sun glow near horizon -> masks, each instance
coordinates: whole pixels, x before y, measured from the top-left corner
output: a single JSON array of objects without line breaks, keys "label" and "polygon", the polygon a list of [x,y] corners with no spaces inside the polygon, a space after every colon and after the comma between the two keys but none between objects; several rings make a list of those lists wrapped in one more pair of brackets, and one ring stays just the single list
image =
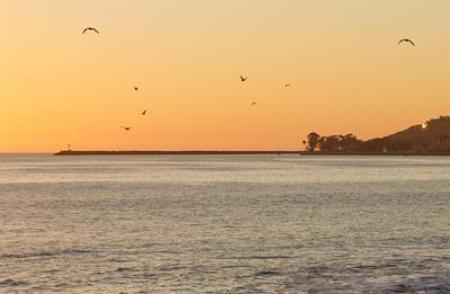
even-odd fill
[{"label": "sun glow near horizon", "polygon": [[[71,144],[73,149],[162,149],[179,150],[194,149],[239,150],[302,149],[301,140],[313,129],[322,134],[353,133],[363,138],[383,135],[447,113],[450,105],[450,5],[448,1],[357,1],[260,1],[138,1],[17,1],[5,0],[0,6],[0,152],[57,151]],[[417,47],[396,45],[401,38],[412,38]],[[89,26],[98,27],[100,34],[82,34],[82,29]],[[123,132],[121,125],[134,127],[130,132]],[[241,83],[239,75],[248,76],[248,80]],[[140,114],[145,108],[149,110],[148,117]],[[258,107],[252,107],[252,101],[258,101]]]}]

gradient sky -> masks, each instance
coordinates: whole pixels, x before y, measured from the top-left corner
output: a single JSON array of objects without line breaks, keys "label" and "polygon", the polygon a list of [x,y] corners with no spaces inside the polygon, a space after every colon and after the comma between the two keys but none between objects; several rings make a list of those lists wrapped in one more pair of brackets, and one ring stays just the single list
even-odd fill
[{"label": "gradient sky", "polygon": [[[221,0],[190,0],[42,1],[0,0],[0,152],[42,152],[63,150],[70,143],[73,149],[204,149],[299,149],[301,140],[312,130],[326,135],[352,132],[362,138],[381,136],[440,115],[448,115],[450,107],[450,0],[405,1],[401,0],[345,1]],[[397,46],[397,41],[405,37],[413,39],[417,46]],[[96,26],[102,34],[80,34],[85,26]],[[121,124],[134,127],[129,134],[120,129]],[[239,74],[250,76],[246,84],[239,81]],[[149,117],[139,116],[142,109],[149,109]],[[283,89],[283,83],[292,83],[291,89]],[[251,101],[259,101],[257,109],[251,107]],[[138,92],[132,91],[135,84],[141,88]]]}]

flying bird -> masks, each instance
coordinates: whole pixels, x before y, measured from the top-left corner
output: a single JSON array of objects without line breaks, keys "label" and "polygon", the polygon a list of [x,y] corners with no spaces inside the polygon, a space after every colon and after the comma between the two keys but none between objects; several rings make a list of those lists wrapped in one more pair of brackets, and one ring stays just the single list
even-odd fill
[{"label": "flying bird", "polygon": [[126,127],[122,126],[120,127],[126,131],[130,131],[131,129],[131,127]]},{"label": "flying bird", "polygon": [[399,45],[404,42],[409,43],[415,47],[415,45],[413,41],[409,39],[405,38],[403,39],[402,39],[398,42],[398,46]]},{"label": "flying bird", "polygon": [[284,84],[285,89],[286,88],[288,88],[292,85],[288,83]]},{"label": "flying bird", "polygon": [[134,88],[135,91],[138,91],[139,89],[136,85]]},{"label": "flying bird", "polygon": [[147,114],[147,110],[144,110],[142,113],[142,115],[146,115]]},{"label": "flying bird", "polygon": [[240,80],[243,82],[244,82],[249,78],[247,77],[243,77],[241,74],[240,76]]},{"label": "flying bird", "polygon": [[99,32],[96,28],[92,27],[86,27],[83,31],[82,33],[84,34],[88,31],[92,31],[97,33],[98,35],[99,33]]},{"label": "flying bird", "polygon": [[258,103],[256,102],[252,102],[252,104],[251,104],[253,107],[258,105]]}]

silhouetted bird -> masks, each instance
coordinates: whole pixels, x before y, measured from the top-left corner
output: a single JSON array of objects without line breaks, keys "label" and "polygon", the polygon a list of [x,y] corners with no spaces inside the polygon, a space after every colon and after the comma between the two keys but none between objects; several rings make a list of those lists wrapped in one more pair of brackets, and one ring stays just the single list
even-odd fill
[{"label": "silhouetted bird", "polygon": [[286,88],[288,88],[292,85],[288,83],[284,84],[285,89]]},{"label": "silhouetted bird", "polygon": [[84,34],[85,33],[88,31],[92,31],[97,33],[98,35],[99,33],[99,32],[96,28],[92,27],[88,27],[84,29],[82,33]]},{"label": "silhouetted bird", "polygon": [[126,127],[122,126],[120,127],[126,131],[130,131],[131,129],[131,127]]},{"label": "silhouetted bird", "polygon": [[142,115],[146,115],[147,111],[148,110],[144,110],[142,113]]},{"label": "silhouetted bird", "polygon": [[253,107],[258,105],[258,103],[256,102],[252,102],[252,104],[251,104]]},{"label": "silhouetted bird", "polygon": [[240,80],[243,82],[244,82],[249,78],[247,77],[243,77],[241,74],[240,76]]},{"label": "silhouetted bird", "polygon": [[135,91],[138,91],[139,89],[136,85],[134,88]]},{"label": "silhouetted bird", "polygon": [[398,42],[398,46],[399,45],[404,42],[405,42],[409,43],[415,47],[415,45],[413,41],[409,39],[405,38],[403,39],[402,39]]}]

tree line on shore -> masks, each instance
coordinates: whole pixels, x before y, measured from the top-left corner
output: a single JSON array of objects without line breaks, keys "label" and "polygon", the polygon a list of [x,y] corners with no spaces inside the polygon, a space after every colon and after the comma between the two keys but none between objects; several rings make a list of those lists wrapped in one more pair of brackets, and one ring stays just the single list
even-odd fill
[{"label": "tree line on shore", "polygon": [[307,135],[307,140],[303,141],[306,151],[311,152],[317,151],[328,152],[386,152],[388,151],[393,152],[408,151],[412,150],[413,146],[412,142],[400,139],[380,138],[371,139],[366,141],[360,139],[353,134],[322,136],[315,132],[312,132]]},{"label": "tree line on shore", "polygon": [[303,143],[306,151],[311,152],[321,151],[319,152],[366,153],[407,152],[421,153],[444,152],[450,152],[450,116],[442,116],[438,118],[429,120],[424,124],[411,126],[407,129],[385,137],[366,140],[361,140],[351,133],[344,135],[338,135],[322,136],[315,132],[309,133]]}]

